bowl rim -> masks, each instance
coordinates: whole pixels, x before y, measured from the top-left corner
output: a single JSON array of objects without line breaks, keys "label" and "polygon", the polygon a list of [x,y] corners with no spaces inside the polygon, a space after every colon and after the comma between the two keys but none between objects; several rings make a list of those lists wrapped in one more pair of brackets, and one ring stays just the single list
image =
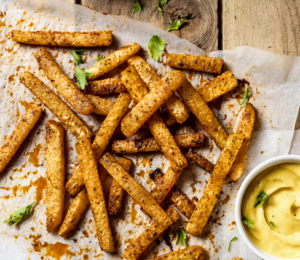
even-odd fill
[{"label": "bowl rim", "polygon": [[279,164],[286,163],[298,162],[300,165],[300,156],[296,155],[281,155],[283,156],[278,156],[267,160],[261,163],[252,170],[244,180],[238,192],[235,205],[235,220],[237,224],[238,230],[242,238],[250,249],[256,254],[266,260],[296,260],[294,259],[284,258],[280,258],[269,254],[260,249],[257,245],[254,244],[248,236],[246,232],[245,227],[241,220],[242,216],[241,211],[243,198],[246,191],[248,187],[252,180],[266,169]]}]

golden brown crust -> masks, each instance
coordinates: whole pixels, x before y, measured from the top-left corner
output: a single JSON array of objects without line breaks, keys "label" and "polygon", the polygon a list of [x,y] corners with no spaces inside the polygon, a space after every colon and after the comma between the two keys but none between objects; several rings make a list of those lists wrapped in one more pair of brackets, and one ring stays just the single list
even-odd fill
[{"label": "golden brown crust", "polygon": [[207,183],[201,198],[198,202],[196,207],[190,219],[185,228],[188,233],[195,235],[200,235],[207,222],[217,200],[224,184],[227,175],[230,171],[232,165],[244,141],[244,136],[240,134],[231,134],[229,137],[225,147],[222,151],[221,154]]},{"label": "golden brown crust", "polygon": [[67,237],[71,235],[74,231],[78,225],[84,213],[88,207],[89,205],[89,199],[87,194],[86,189],[84,189],[78,193],[72,202],[71,206],[68,210],[63,222],[58,232],[58,234],[62,237]]},{"label": "golden brown crust", "polygon": [[226,71],[226,72],[216,77],[216,78],[201,86],[199,86],[197,90],[198,92],[206,103],[210,102],[223,95],[231,91],[238,86],[238,82],[234,76],[230,71]]},{"label": "golden brown crust", "polygon": [[90,114],[94,110],[94,106],[64,73],[54,60],[49,52],[45,48],[41,48],[40,50],[35,53],[35,57],[39,65],[39,70],[42,70],[47,77],[60,94],[81,114],[86,115]]},{"label": "golden brown crust", "polygon": [[11,30],[11,39],[14,41],[26,44],[42,45],[55,46],[62,46],[85,47],[108,46],[112,43],[112,31],[103,31],[81,32],[70,32],[48,31],[31,31],[15,30]]},{"label": "golden brown crust", "polygon": [[214,58],[210,57],[196,56],[181,54],[172,54],[168,53],[167,56],[166,60],[166,64],[169,66],[178,68],[195,70],[209,73],[220,74],[224,63],[224,59]]},{"label": "golden brown crust", "polygon": [[101,157],[100,162],[111,176],[115,179],[138,204],[144,209],[146,213],[151,216],[154,221],[163,226],[168,226],[171,224],[171,220],[166,213],[155,200],[141,185],[136,182],[134,178],[121,167],[108,152]]},{"label": "golden brown crust", "polygon": [[125,114],[131,101],[130,95],[127,93],[121,93],[117,99],[116,103],[115,104],[103,122],[94,140],[92,145],[95,158],[98,161],[100,157],[101,157],[107,146],[115,130],[122,118]]},{"label": "golden brown crust", "polygon": [[243,111],[242,117],[238,128],[237,133],[242,134],[245,136],[245,141],[242,146],[233,164],[230,172],[227,177],[228,179],[232,181],[236,181],[242,176],[247,156],[248,149],[255,121],[255,111],[253,106],[251,103],[247,103]]},{"label": "golden brown crust", "polygon": [[8,164],[19,148],[29,133],[37,122],[40,117],[42,112],[42,108],[39,106],[31,102],[30,106],[26,112],[21,118],[18,124],[16,125],[14,130],[11,135],[7,138],[6,139],[0,150],[0,173],[2,173],[5,168]]},{"label": "golden brown crust", "polygon": [[47,122],[46,131],[46,151],[47,171],[46,169],[47,177],[46,200],[47,218],[46,223],[48,232],[53,231],[57,226],[61,224],[63,216],[64,205],[65,189],[65,166],[64,143],[64,130],[62,125],[52,120]]},{"label": "golden brown crust", "polygon": [[213,164],[209,161],[191,149],[190,151],[189,149],[188,158],[189,158],[195,162],[196,164],[197,165],[202,168],[206,171],[210,173],[212,173],[213,170],[215,165]]},{"label": "golden brown crust", "polygon": [[182,72],[178,71],[168,71],[161,81],[152,88],[132,110],[132,111],[125,116],[121,123],[121,130],[126,137],[132,136],[153,114],[174,92],[178,87],[182,84],[186,77]]},{"label": "golden brown crust", "polygon": [[93,81],[89,81],[88,84],[88,86],[86,86],[85,91],[89,94],[94,95],[98,95],[113,94],[125,92],[127,91],[125,87],[119,78],[108,78],[106,79]]},{"label": "golden brown crust", "polygon": [[[186,259],[193,260],[203,260],[205,259],[205,255],[202,247],[198,245],[193,246],[182,249],[153,258],[147,260],[188,260]],[[238,260],[241,258],[237,259]]]},{"label": "golden brown crust", "polygon": [[140,49],[140,48],[139,44],[134,42],[129,45],[123,47],[116,51],[112,53],[111,53],[103,59],[99,61],[93,66],[86,70],[88,72],[93,73],[93,76],[87,78],[88,80],[92,80],[110,71],[126,61],[129,57],[137,53]]},{"label": "golden brown crust", "polygon": [[99,244],[102,250],[108,252],[114,252],[114,242],[110,226],[107,210],[100,179],[97,168],[97,166],[90,141],[91,140],[86,138],[77,141],[76,146],[78,157],[80,169],[84,177],[84,181],[88,196],[91,206],[95,223]]},{"label": "golden brown crust", "polygon": [[110,111],[113,107],[115,103],[113,101],[96,96],[88,94],[86,94],[86,96],[94,106],[95,108],[93,111],[93,113],[98,115],[107,116]]},{"label": "golden brown crust", "polygon": [[[125,249],[124,254],[125,258],[129,260],[137,260],[152,242],[161,234],[167,229],[167,226],[163,226],[163,227],[158,224],[154,222],[152,222],[150,227],[149,227],[142,233]],[[177,221],[180,217],[177,211],[173,208],[170,208],[166,211],[168,215],[171,218],[172,222],[171,224]]]},{"label": "golden brown crust", "polygon": [[196,90],[188,80],[185,80],[183,84],[176,90],[181,97],[186,105],[188,106],[204,128],[212,138],[216,144],[221,150],[225,147],[228,136],[223,128],[216,118],[211,110],[206,103],[201,97]]},{"label": "golden brown crust", "polygon": [[[115,179],[113,179],[111,184],[109,196],[108,205],[108,215],[111,216],[117,216],[121,214],[123,206],[124,189],[118,183]],[[131,167],[133,163],[131,160],[121,157],[118,157],[118,162],[125,171],[129,173]]]},{"label": "golden brown crust", "polygon": [[76,167],[71,177],[67,182],[65,187],[68,192],[72,195],[75,196],[78,192],[79,191],[84,187],[84,179],[82,175],[79,167]]},{"label": "golden brown crust", "polygon": [[[174,186],[171,190],[167,197],[167,200],[181,212],[182,214],[188,218],[190,218],[194,210],[195,206],[193,202],[189,199],[187,195],[175,186]],[[162,179],[163,175],[159,168],[158,168],[149,175],[156,185],[159,184],[160,179]]]},{"label": "golden brown crust", "polygon": [[[113,141],[112,146],[112,151],[115,153],[126,154],[131,153],[154,152],[162,150],[154,138],[146,138],[148,139],[136,140],[138,141],[132,140],[117,140]],[[203,145],[205,142],[205,135],[201,133],[196,133],[194,134],[187,134],[175,135],[173,136],[176,143],[180,149],[183,149],[193,147],[197,147]]]},{"label": "golden brown crust", "polygon": [[21,83],[23,83],[37,98],[42,101],[62,123],[68,129],[79,139],[86,137],[92,138],[93,134],[92,132],[87,126],[69,107],[52,91],[37,78],[29,72],[25,72],[20,76]]},{"label": "golden brown crust", "polygon": [[[160,78],[157,74],[145,60],[138,56],[133,56],[129,58],[127,62],[135,68],[139,75],[146,85],[147,85],[148,89],[152,89],[161,79]],[[181,124],[189,117],[189,113],[185,106],[184,105],[179,99],[176,95],[172,95],[166,102],[164,106],[166,110],[177,122]]]}]

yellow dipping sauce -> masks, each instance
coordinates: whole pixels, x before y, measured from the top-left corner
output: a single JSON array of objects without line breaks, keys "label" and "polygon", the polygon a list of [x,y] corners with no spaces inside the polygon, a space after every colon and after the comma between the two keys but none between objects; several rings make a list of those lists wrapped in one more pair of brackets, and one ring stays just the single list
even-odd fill
[{"label": "yellow dipping sauce", "polygon": [[[254,230],[246,226],[246,231],[251,240],[261,249],[271,255],[282,258],[300,258],[300,164],[280,164],[267,169],[258,175],[249,185],[244,196],[242,204],[242,216],[254,220]],[[263,190],[268,196],[264,203],[261,207],[254,207],[258,194]],[[275,228],[269,223],[274,222]]]}]

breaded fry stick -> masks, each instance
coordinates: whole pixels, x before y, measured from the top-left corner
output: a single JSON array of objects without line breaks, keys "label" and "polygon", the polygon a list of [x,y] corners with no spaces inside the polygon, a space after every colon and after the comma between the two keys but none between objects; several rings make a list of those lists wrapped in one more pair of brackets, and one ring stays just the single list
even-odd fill
[{"label": "breaded fry stick", "polygon": [[[193,202],[189,199],[187,195],[175,186],[174,186],[169,193],[167,198],[173,206],[175,206],[182,214],[188,218],[190,218],[193,212],[195,207]],[[163,178],[163,174],[158,167],[157,169],[152,172],[149,176],[154,182],[156,185],[159,184],[159,180]]]},{"label": "breaded fry stick", "polygon": [[108,152],[101,157],[100,162],[111,176],[116,180],[139,205],[151,216],[154,221],[163,226],[168,226],[172,223],[171,220],[166,213],[155,200],[141,185],[136,182],[134,178],[121,167]]},{"label": "breaded fry stick", "polygon": [[238,86],[238,82],[234,76],[230,71],[226,71],[226,72],[216,77],[216,78],[201,86],[199,86],[197,90],[198,92],[206,103],[210,102],[223,95],[231,91]]},{"label": "breaded fry stick", "polygon": [[[137,260],[152,242],[161,234],[167,229],[167,226],[161,226],[157,223],[153,222],[150,227],[149,227],[141,234],[125,249],[124,253],[124,257],[129,260]],[[166,211],[172,222],[171,224],[177,221],[180,217],[177,211],[173,208],[170,208]]]},{"label": "breaded fry stick", "polygon": [[228,179],[232,181],[236,181],[241,177],[243,173],[246,160],[247,154],[248,149],[255,121],[255,111],[253,106],[251,103],[247,103],[243,111],[242,117],[237,131],[238,134],[243,134],[245,137],[245,141],[242,146],[233,164],[230,172],[227,177]]},{"label": "breaded fry stick", "polygon": [[[162,151],[166,157],[170,162],[175,171],[180,170],[187,166],[188,162],[177,145],[172,135],[169,130],[164,123],[159,113],[160,112],[155,112],[152,117],[148,121],[149,129],[153,136],[156,141],[161,148]],[[147,91],[145,85],[141,84],[139,77],[132,68],[130,71],[126,70],[123,72],[121,76],[125,85],[129,92],[133,100],[138,103],[144,98]],[[137,79],[137,81],[130,81],[126,82],[126,78],[131,77],[130,74],[135,74],[131,76]]]},{"label": "breaded fry stick", "polygon": [[73,108],[77,110],[80,114],[87,115],[91,113],[95,108],[89,100],[74,84],[64,73],[54,60],[49,52],[44,48],[42,48],[34,54],[35,57],[39,65],[39,70],[42,70],[47,77],[60,94],[71,104]]},{"label": "breaded fry stick", "polygon": [[191,110],[204,128],[212,138],[215,142],[218,147],[222,150],[225,146],[228,136],[223,128],[216,118],[211,110],[206,103],[201,97],[196,90],[188,80],[185,80],[183,84],[177,90],[178,94],[180,95],[184,102]]},{"label": "breaded fry stick", "polygon": [[[124,194],[124,189],[118,183],[115,179],[113,179],[111,185],[109,196],[108,205],[108,215],[111,216],[117,216],[121,214]],[[118,162],[121,166],[126,172],[129,172],[132,165],[133,164],[131,160],[122,157],[118,157]]]},{"label": "breaded fry stick", "polygon": [[139,44],[134,42],[129,45],[123,47],[116,51],[112,53],[111,53],[102,60],[98,61],[95,65],[86,70],[88,72],[93,73],[93,76],[87,78],[88,80],[92,80],[110,71],[126,61],[129,57],[137,53],[140,49],[140,48]]},{"label": "breaded fry stick", "polygon": [[112,43],[112,31],[103,31],[81,32],[70,32],[48,31],[31,31],[15,30],[11,30],[11,39],[14,41],[26,44],[42,45],[55,46],[62,46],[85,47],[108,46]]},{"label": "breaded fry stick", "polygon": [[88,196],[91,206],[96,226],[97,235],[101,249],[107,252],[114,252],[114,242],[111,230],[104,197],[100,179],[97,168],[97,166],[90,141],[88,138],[84,138],[76,142],[76,149],[77,151],[80,169],[84,177],[84,181]]},{"label": "breaded fry stick", "polygon": [[193,246],[178,250],[178,251],[168,253],[154,258],[148,259],[146,260],[188,260],[186,259],[195,260],[204,260],[205,258],[204,252],[202,247],[198,245],[194,245],[196,246]]},{"label": "breaded fry stick", "polygon": [[84,213],[85,212],[89,205],[89,199],[87,194],[86,189],[84,189],[78,193],[72,202],[72,203],[58,232],[58,234],[62,237],[66,237],[70,236],[73,231],[75,230],[79,223]]},{"label": "breaded fry stick", "polygon": [[47,231],[52,232],[57,226],[61,224],[63,216],[65,191],[65,166],[64,143],[64,130],[62,126],[58,123],[52,120],[47,122],[46,131],[46,146],[47,176],[46,203],[47,213],[46,212],[47,220]]},{"label": "breaded fry stick", "polygon": [[[147,86],[150,91],[161,79],[157,74],[145,60],[138,56],[133,56],[129,58],[127,62],[135,68],[139,75]],[[166,102],[164,108],[165,106],[166,111],[173,117],[174,117],[177,122],[181,124],[189,117],[189,113],[185,106],[184,105],[179,99],[176,95],[172,95]]]},{"label": "breaded fry stick", "polygon": [[22,116],[18,124],[16,125],[14,130],[11,135],[7,138],[6,139],[0,150],[0,173],[2,173],[5,168],[8,164],[19,148],[40,117],[42,112],[42,108],[39,106],[33,103],[31,103],[25,114]]},{"label": "breaded fry stick", "polygon": [[[115,153],[125,154],[130,153],[153,152],[160,151],[160,147],[154,138],[147,138],[149,139],[144,139],[136,141],[132,140],[117,140],[113,141],[112,146],[112,151]],[[193,134],[185,134],[177,135],[173,136],[175,140],[176,143],[180,149],[183,149],[193,147],[197,147],[203,145],[205,142],[205,135],[201,133],[197,133]]]},{"label": "breaded fry stick", "polygon": [[212,173],[215,165],[213,164],[209,161],[191,149],[190,149],[188,153],[188,158],[189,158],[195,162],[198,166],[202,168],[206,171],[210,173]]},{"label": "breaded fry stick", "polygon": [[29,72],[24,72],[20,78],[21,82],[42,102],[49,108],[52,112],[64,125],[68,129],[79,139],[86,137],[92,138],[93,134],[92,132],[84,122],[53,92],[37,78]]},{"label": "breaded fry stick", "polygon": [[[102,155],[106,148],[113,134],[121,119],[126,112],[131,101],[130,95],[127,93],[121,93],[118,98],[116,102],[103,122],[94,140],[92,145],[95,158],[96,161],[98,161]],[[67,191],[74,195],[77,193],[84,184],[83,177],[81,177],[81,172],[77,167],[73,174],[66,184]]]},{"label": "breaded fry stick", "polygon": [[127,90],[119,78],[107,78],[107,79],[92,81],[90,81],[88,82],[88,86],[86,86],[85,90],[88,94],[95,95],[115,94],[118,93],[126,92]]},{"label": "breaded fry stick", "polygon": [[102,115],[103,116],[107,116],[109,112],[113,107],[115,103],[115,102],[112,101],[107,99],[102,98],[97,96],[86,94],[86,96],[91,102],[94,106],[95,108],[93,111],[94,114]]},{"label": "breaded fry stick", "polygon": [[221,74],[223,63],[224,65],[224,61],[223,59],[208,57],[200,56],[196,56],[181,54],[174,54],[168,53],[166,59],[166,64],[169,66],[178,68],[195,70],[205,72],[217,74]]},{"label": "breaded fry stick", "polygon": [[225,182],[226,177],[230,171],[232,165],[244,141],[244,136],[240,134],[231,134],[229,137],[225,147],[222,151],[221,154],[207,183],[201,198],[197,204],[196,208],[193,213],[190,219],[185,228],[188,233],[195,235],[200,235],[207,222],[210,215],[218,198],[223,186]]},{"label": "breaded fry stick", "polygon": [[151,116],[174,92],[183,82],[186,78],[184,74],[178,71],[170,71],[166,73],[166,74],[160,82],[154,86],[132,110],[132,111],[127,114],[124,118],[121,123],[121,130],[126,137],[132,136]]}]

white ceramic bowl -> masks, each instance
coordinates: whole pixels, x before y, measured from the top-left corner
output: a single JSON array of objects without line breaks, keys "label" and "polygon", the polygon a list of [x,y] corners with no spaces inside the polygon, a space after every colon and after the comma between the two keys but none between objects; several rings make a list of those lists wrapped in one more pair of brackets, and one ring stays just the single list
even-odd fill
[{"label": "white ceramic bowl", "polygon": [[242,208],[242,203],[244,195],[249,185],[255,177],[259,175],[263,171],[268,168],[279,164],[286,163],[300,163],[300,156],[294,155],[286,155],[282,156],[279,156],[268,160],[262,163],[253,169],[245,179],[242,184],[239,190],[236,201],[235,208],[235,217],[238,229],[243,239],[253,252],[265,260],[294,260],[296,259],[279,258],[271,255],[263,251],[253,243],[246,232],[246,228],[242,221],[241,222],[242,216],[241,212]]}]

